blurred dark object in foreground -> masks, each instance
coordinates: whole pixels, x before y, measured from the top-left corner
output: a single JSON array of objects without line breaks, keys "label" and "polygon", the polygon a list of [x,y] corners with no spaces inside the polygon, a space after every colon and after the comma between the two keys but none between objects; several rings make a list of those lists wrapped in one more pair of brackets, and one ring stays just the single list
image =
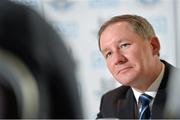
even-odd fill
[{"label": "blurred dark object in foreground", "polygon": [[72,58],[68,52],[64,44],[58,35],[44,19],[34,11],[26,6],[8,2],[8,0],[0,0],[0,118],[72,118],[82,118],[82,114],[80,97],[78,91],[75,74],[75,64]]},{"label": "blurred dark object in foreground", "polygon": [[180,70],[179,68],[175,71],[173,71],[169,77],[171,77],[171,81],[169,81],[170,83],[168,87],[167,102],[166,107],[165,105],[166,110],[165,108],[165,114],[164,114],[167,119],[178,119],[176,118],[180,119],[180,101],[179,103],[180,99]]}]

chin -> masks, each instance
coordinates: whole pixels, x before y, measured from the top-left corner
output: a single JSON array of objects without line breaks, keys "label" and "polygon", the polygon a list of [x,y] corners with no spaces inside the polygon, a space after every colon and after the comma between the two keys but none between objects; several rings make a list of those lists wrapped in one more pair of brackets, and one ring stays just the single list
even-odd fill
[{"label": "chin", "polygon": [[132,79],[117,79],[120,84],[127,86],[131,86],[134,80]]}]

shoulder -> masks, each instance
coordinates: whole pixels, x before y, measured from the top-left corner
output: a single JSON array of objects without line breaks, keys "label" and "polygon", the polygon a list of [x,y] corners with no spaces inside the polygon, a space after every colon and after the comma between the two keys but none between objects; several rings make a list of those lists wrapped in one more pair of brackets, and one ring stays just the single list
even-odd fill
[{"label": "shoulder", "polygon": [[164,77],[170,79],[172,79],[172,77],[177,78],[179,78],[180,76],[180,69],[163,60],[160,61],[163,62],[165,66],[165,70]]},{"label": "shoulder", "polygon": [[165,60],[161,60],[161,61],[165,66],[165,71],[166,73],[179,72],[179,68],[176,67],[172,65],[166,61]]},{"label": "shoulder", "polygon": [[161,60],[161,62],[165,65],[165,69],[163,78],[162,82],[160,86],[160,89],[167,88],[168,85],[175,81],[179,81],[178,80],[180,76],[180,69],[172,65],[166,61],[165,60]]},{"label": "shoulder", "polygon": [[128,86],[121,86],[117,88],[110,91],[109,91],[103,95],[103,98],[109,99],[107,98],[112,99],[118,99],[116,98],[120,99],[118,98],[124,98],[129,90],[132,89]]}]

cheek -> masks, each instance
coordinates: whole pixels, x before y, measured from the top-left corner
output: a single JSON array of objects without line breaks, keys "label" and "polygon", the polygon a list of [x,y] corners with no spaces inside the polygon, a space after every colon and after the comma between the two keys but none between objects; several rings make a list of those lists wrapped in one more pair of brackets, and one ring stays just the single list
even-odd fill
[{"label": "cheek", "polygon": [[109,61],[108,63],[106,60],[106,64],[109,70],[112,74],[114,73],[113,70],[113,66],[111,62]]},{"label": "cheek", "polygon": [[133,66],[135,71],[139,71],[143,70],[143,69],[145,62],[143,61],[146,61],[146,57],[144,55],[142,51],[144,50],[141,50],[137,48],[137,49],[132,50],[134,51],[128,52],[130,53],[126,55],[126,58],[128,58],[128,64],[132,65]]},{"label": "cheek", "polygon": [[141,72],[141,73],[145,72],[147,68],[146,68],[151,62],[147,51],[146,53],[145,50],[140,50],[142,51],[136,50],[138,51],[132,51],[134,52],[130,55],[132,56],[129,56],[129,60],[132,64],[134,67],[136,72]]},{"label": "cheek", "polygon": [[135,64],[140,61],[140,56],[141,58],[140,52],[136,50],[132,50],[134,51],[127,51],[129,52],[125,54],[127,55],[125,55],[128,60],[129,63],[134,64]]},{"label": "cheek", "polygon": [[141,63],[145,57],[145,53],[144,55],[145,52],[143,48],[137,47],[132,48],[131,51],[130,49],[126,55],[127,58],[132,62],[137,63],[135,62],[140,63]]}]

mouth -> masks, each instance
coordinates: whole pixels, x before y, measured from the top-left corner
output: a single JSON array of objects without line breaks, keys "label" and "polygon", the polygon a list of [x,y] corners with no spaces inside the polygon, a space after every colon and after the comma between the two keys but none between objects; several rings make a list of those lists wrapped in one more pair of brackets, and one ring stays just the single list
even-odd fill
[{"label": "mouth", "polygon": [[116,73],[118,74],[122,74],[126,72],[133,67],[125,67],[121,69]]}]

